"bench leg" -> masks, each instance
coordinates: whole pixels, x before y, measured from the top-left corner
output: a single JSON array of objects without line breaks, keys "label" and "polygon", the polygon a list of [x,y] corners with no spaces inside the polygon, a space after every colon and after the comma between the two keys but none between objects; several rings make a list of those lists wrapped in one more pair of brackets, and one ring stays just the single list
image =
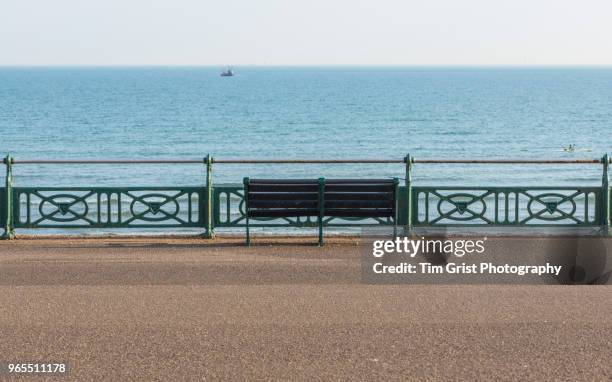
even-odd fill
[{"label": "bench leg", "polygon": [[250,238],[249,220],[248,216],[246,219],[246,246],[250,246],[251,243]]},{"label": "bench leg", "polygon": [[319,240],[318,244],[319,246],[323,246],[324,242],[323,235],[323,226],[322,222],[320,222],[319,227]]}]

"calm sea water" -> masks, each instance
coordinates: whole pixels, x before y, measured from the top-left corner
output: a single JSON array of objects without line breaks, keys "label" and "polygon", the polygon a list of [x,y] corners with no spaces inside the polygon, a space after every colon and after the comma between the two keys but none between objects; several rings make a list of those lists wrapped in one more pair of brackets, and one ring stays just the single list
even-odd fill
[{"label": "calm sea water", "polygon": [[[0,68],[0,151],[21,158],[200,158],[210,153],[219,158],[401,158],[408,152],[418,158],[592,158],[612,151],[612,69],[606,68],[274,68],[237,67],[235,78],[221,78],[217,68]],[[201,184],[205,178],[200,165],[168,166],[20,166],[15,167],[17,185],[126,185]],[[414,180],[420,184],[486,184],[549,185],[597,184],[601,178],[599,166],[574,167],[512,166],[443,166],[417,165]],[[219,165],[215,169],[215,182],[240,182],[243,176],[403,176],[402,165],[285,166]],[[563,152],[562,147],[575,143],[579,150],[573,153]]]},{"label": "calm sea water", "polygon": [[[21,159],[94,158],[203,158],[208,152],[219,158],[403,158],[407,152],[418,158],[597,158],[612,150],[612,68],[274,68],[238,67],[234,78],[219,77],[220,68],[0,68],[0,152]],[[65,166],[15,165],[15,183],[19,186],[41,186],[202,185],[205,179],[203,165],[77,165]],[[601,166],[545,166],[427,165],[415,165],[414,180],[416,185],[598,185],[601,180]],[[403,165],[215,165],[215,183],[240,183],[243,177],[358,177],[403,176]],[[568,154],[563,148],[574,143],[579,150]]]}]

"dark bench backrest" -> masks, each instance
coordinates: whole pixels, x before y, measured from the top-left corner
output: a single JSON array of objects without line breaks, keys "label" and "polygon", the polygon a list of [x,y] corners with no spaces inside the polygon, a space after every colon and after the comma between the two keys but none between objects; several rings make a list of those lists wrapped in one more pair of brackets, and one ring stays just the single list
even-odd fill
[{"label": "dark bench backrest", "polygon": [[[395,217],[398,179],[325,179],[323,196],[324,216],[333,217]],[[245,192],[246,202],[248,206],[247,211],[249,217],[283,217],[318,216],[320,212],[319,205],[319,179],[250,179],[246,178],[245,183]]]},{"label": "dark bench backrest", "polygon": [[396,190],[397,180],[393,179],[329,179],[325,181],[324,198],[325,216],[334,217],[394,217],[396,201]]},{"label": "dark bench backrest", "polygon": [[319,216],[319,204],[318,200],[319,188],[319,183],[318,179],[250,179],[245,181],[246,196],[247,200],[249,217],[284,217]]}]

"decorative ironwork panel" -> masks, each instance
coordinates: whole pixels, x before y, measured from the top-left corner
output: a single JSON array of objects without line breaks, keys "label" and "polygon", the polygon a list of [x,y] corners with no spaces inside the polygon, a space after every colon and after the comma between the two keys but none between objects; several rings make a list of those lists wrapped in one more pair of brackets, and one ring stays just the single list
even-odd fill
[{"label": "decorative ironwork panel", "polygon": [[170,227],[199,227],[204,226],[205,195],[203,187],[136,187],[88,188],[82,187],[54,188],[43,188],[27,187],[25,188],[14,188],[14,220],[16,228],[96,228],[100,227],[109,228],[134,227],[141,228]]},{"label": "decorative ironwork panel", "polygon": [[[13,214],[15,228],[115,228],[128,227],[143,228],[166,227],[205,227],[206,205],[206,187],[112,187],[108,188],[84,187],[15,187],[13,191],[14,208]],[[475,225],[507,225],[511,226],[534,225],[603,225],[603,190],[596,187],[412,187],[412,222],[414,226]],[[215,186],[213,190],[213,221],[215,227],[245,227],[243,188],[240,184]],[[306,218],[277,218],[252,220],[252,226],[269,227],[316,227],[316,217]],[[393,224],[390,219],[367,219],[324,218],[325,226],[341,226],[382,225]],[[398,224],[406,224],[408,211],[406,187],[400,187],[398,203]],[[0,216],[5,222],[6,196],[4,188],[0,188]]]},{"label": "decorative ironwork panel", "polygon": [[515,226],[530,225],[601,225],[602,190],[596,187],[579,188],[563,187],[470,187],[413,187],[413,223],[420,226],[445,225],[511,225]]},{"label": "decorative ironwork panel", "polygon": [[214,227],[229,227],[246,226],[245,220],[243,187],[238,185],[226,185],[220,186],[218,185],[213,187],[213,205]]}]

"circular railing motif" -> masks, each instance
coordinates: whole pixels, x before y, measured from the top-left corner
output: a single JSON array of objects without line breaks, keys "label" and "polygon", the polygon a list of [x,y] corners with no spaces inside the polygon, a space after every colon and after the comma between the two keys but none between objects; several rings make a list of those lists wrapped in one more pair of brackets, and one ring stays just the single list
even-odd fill
[{"label": "circular railing motif", "polygon": [[43,197],[39,205],[39,211],[41,218],[57,222],[68,222],[85,219],[89,209],[86,201],[81,197],[69,194],[58,194],[47,197]]},{"label": "circular railing motif", "polygon": [[151,222],[157,222],[170,219],[175,219],[180,209],[179,204],[174,197],[163,194],[155,193],[138,196],[133,196],[133,199],[130,205],[130,212],[134,219],[138,219]]},{"label": "circular railing motif", "polygon": [[[527,205],[527,209],[530,215],[538,219],[550,221],[562,220],[574,215],[577,207],[575,201],[569,196],[557,193],[546,193],[541,195],[532,196]],[[534,208],[540,208],[537,210]]]},{"label": "circular railing motif", "polygon": [[440,199],[437,204],[437,209],[440,217],[452,220],[461,221],[465,221],[483,218],[487,207],[482,197],[466,193],[456,193],[445,196],[440,196]]}]

